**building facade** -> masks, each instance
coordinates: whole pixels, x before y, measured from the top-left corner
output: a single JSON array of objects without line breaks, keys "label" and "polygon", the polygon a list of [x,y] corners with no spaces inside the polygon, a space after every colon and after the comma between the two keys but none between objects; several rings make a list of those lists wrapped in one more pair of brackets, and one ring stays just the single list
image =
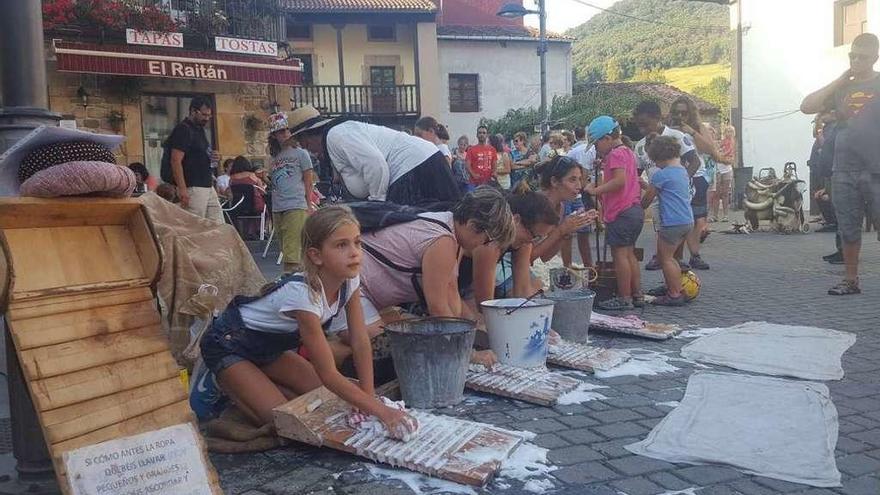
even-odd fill
[{"label": "building facade", "polygon": [[[526,107],[538,107],[540,103],[540,80],[537,30],[523,26],[522,19],[511,20],[498,17],[496,13],[506,1],[501,0],[443,0],[437,30],[439,58],[440,110],[435,116],[448,127],[452,138],[467,134],[473,142],[476,128],[481,118],[498,118],[511,109]],[[548,106],[556,96],[572,94],[571,38],[551,33],[548,37],[547,66]]]},{"label": "building facade", "polygon": [[348,116],[400,128],[410,127],[422,112],[438,112],[439,84],[435,19],[437,8],[430,0],[215,0],[209,10],[189,0],[142,0],[130,2],[137,15],[116,13],[134,25],[110,24],[102,17],[81,12],[78,17],[52,15],[52,6],[64,0],[44,0],[50,109],[65,116],[62,124],[93,132],[122,134],[127,138],[119,151],[118,163],[142,162],[158,177],[165,140],[178,122],[186,117],[192,96],[207,96],[214,102],[214,116],[207,130],[212,147],[227,159],[243,154],[259,166],[266,162],[267,120],[270,113],[309,104],[332,116]]},{"label": "building facade", "polygon": [[293,88],[291,104],[295,107],[311,104],[327,115],[351,117],[397,128],[411,128],[418,116],[424,113],[435,113],[438,109],[438,86],[436,22],[437,7],[429,0],[285,0],[288,42],[291,53],[304,62],[303,85]]},{"label": "building facade", "polygon": [[[880,0],[777,0],[770,2],[759,0],[740,0],[742,33],[742,70],[740,80],[742,85],[741,134],[744,166],[758,168],[773,167],[780,175],[785,162],[792,161],[798,163],[800,179],[808,180],[809,174],[805,166],[813,143],[812,122],[815,116],[804,114],[798,111],[801,102],[806,95],[822,87],[841,75],[848,67],[849,45],[854,37],[863,32],[880,33]],[[737,8],[731,7],[733,26],[737,25]],[[797,12],[796,23],[792,17],[792,12]]]}]

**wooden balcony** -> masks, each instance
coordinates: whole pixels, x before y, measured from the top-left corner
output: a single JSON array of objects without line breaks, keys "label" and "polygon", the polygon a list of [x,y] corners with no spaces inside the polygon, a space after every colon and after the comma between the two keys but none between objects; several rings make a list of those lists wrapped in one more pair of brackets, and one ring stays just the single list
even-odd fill
[{"label": "wooden balcony", "polygon": [[354,86],[327,85],[293,86],[292,104],[295,108],[305,105],[312,105],[324,115],[333,117],[342,116],[367,117],[416,117],[420,114],[418,87],[414,85],[376,86],[364,85]]}]

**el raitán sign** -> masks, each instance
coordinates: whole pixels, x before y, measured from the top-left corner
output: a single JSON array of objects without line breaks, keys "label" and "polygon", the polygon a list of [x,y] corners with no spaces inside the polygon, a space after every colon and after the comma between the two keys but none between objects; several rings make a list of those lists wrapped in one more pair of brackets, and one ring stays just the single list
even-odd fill
[{"label": "el rait\u00e1n sign", "polygon": [[54,48],[57,58],[57,71],[70,72],[170,78],[226,82],[246,82],[270,84],[299,85],[301,81],[302,65],[299,59],[281,60],[267,56],[258,56],[235,53],[208,53],[189,50],[167,49],[149,46],[104,45],[77,42],[55,41]]}]

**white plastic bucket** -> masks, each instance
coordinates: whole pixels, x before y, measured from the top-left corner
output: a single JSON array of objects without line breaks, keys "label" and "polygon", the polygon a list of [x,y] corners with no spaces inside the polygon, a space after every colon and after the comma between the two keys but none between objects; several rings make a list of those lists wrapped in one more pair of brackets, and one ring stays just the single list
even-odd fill
[{"label": "white plastic bucket", "polygon": [[548,348],[548,336],[552,321],[554,301],[544,299],[534,299],[518,309],[514,309],[526,302],[524,298],[485,300],[481,305],[487,326],[490,347],[496,355],[500,363],[523,368],[545,366]]}]

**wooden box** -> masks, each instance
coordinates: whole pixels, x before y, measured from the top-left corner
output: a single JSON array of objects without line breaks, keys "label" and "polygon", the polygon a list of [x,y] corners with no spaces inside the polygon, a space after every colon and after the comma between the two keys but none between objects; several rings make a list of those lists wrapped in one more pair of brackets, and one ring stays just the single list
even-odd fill
[{"label": "wooden box", "polygon": [[[50,200],[31,198],[0,198],[0,298],[8,326],[63,491],[70,492],[61,455],[81,447],[178,424],[194,422],[176,362],[169,351],[167,337],[163,334],[153,288],[159,276],[161,254],[144,207],[136,200],[73,198]],[[221,493],[214,471],[205,457],[215,493]]]}]

